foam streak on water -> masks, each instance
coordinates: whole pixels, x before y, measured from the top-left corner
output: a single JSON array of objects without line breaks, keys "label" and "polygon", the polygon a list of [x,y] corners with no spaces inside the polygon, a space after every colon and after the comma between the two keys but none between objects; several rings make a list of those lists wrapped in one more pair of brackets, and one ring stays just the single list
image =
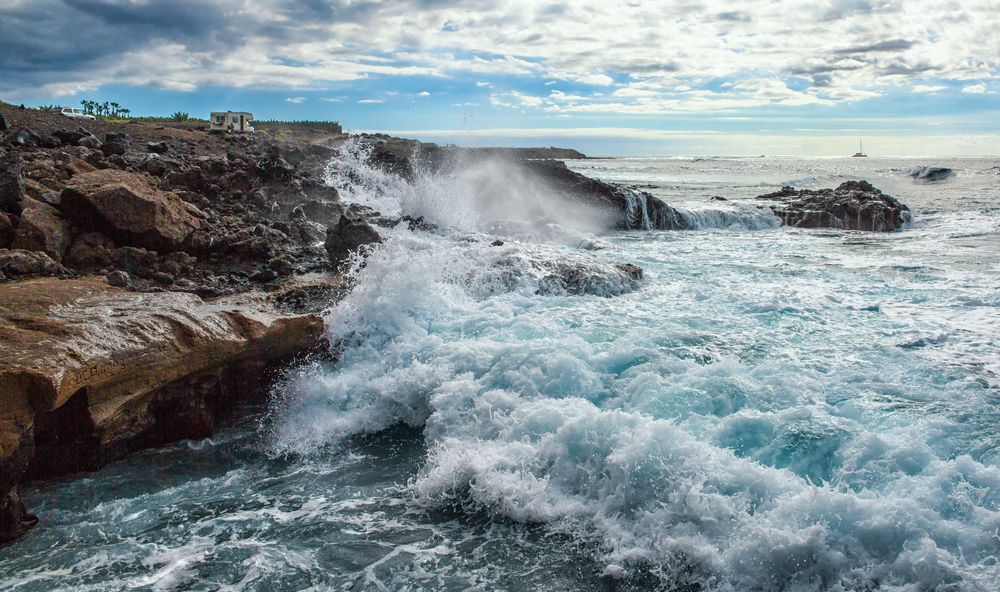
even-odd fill
[{"label": "foam streak on water", "polygon": [[[378,194],[344,191],[351,198],[442,224],[434,233],[395,228],[355,273],[357,288],[327,313],[327,331],[341,359],[296,369],[278,391],[260,433],[244,429],[239,437],[255,442],[235,470],[230,461],[194,482],[178,468],[177,483],[147,498],[115,497],[107,472],[95,478],[105,510],[83,510],[60,488],[39,490],[43,520],[64,512],[63,530],[105,554],[90,564],[46,550],[44,538],[22,542],[51,561],[31,563],[21,575],[0,573],[0,584],[43,590],[100,577],[141,587],[197,581],[225,556],[239,559],[221,579],[236,590],[289,587],[434,590],[489,589],[675,589],[688,585],[714,590],[1000,590],[1000,394],[997,390],[1000,353],[1000,208],[989,197],[994,178],[971,181],[963,172],[987,163],[946,163],[958,176],[936,186],[937,202],[917,188],[908,200],[905,172],[920,163],[872,161],[899,197],[915,206],[915,223],[904,232],[885,235],[781,228],[739,188],[779,182],[782,173],[836,182],[836,163],[735,161],[608,161],[574,164],[606,178],[652,183],[680,209],[694,231],[592,233],[592,226],[557,217],[539,221],[506,207],[456,217],[447,195],[488,181],[495,168],[407,184],[345,160]],[[131,533],[109,524],[137,512],[155,524]],[[735,201],[710,201],[697,186],[731,187]],[[645,269],[641,282],[621,272],[624,261]],[[139,566],[124,559],[118,548],[146,557]],[[121,474],[141,476],[142,467],[130,463]],[[0,566],[17,563],[5,549]],[[159,515],[148,507],[181,508]]]}]

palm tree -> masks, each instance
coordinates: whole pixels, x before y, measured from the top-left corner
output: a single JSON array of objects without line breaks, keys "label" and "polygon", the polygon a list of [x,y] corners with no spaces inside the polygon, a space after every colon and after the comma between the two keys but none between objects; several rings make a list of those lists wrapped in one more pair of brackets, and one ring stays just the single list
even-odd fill
[{"label": "palm tree", "polygon": [[111,115],[116,118],[119,116],[119,110],[120,104],[116,102],[111,102],[110,104],[112,111],[111,110]]}]

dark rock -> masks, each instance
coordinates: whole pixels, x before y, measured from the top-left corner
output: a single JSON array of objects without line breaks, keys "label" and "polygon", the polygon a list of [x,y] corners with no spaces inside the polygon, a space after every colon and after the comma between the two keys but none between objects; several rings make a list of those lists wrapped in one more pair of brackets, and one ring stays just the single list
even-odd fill
[{"label": "dark rock", "polygon": [[127,170],[128,166],[128,162],[119,154],[112,154],[106,158],[105,161],[109,167],[114,168],[120,170]]},{"label": "dark rock", "polygon": [[0,113],[0,131],[5,131],[9,128],[7,122],[2,113]]},{"label": "dark rock", "polygon": [[41,136],[29,128],[19,128],[14,134],[11,139],[11,142],[16,145],[35,147],[39,146],[41,142]]},{"label": "dark rock", "polygon": [[366,246],[381,243],[382,237],[375,228],[363,219],[345,216],[340,219],[338,225],[327,228],[327,234],[324,246],[332,263],[337,266],[341,265],[349,258],[351,254]]},{"label": "dark rock", "polygon": [[174,193],[161,191],[150,183],[146,176],[108,169],[75,176],[69,180],[61,196],[63,211],[83,228],[99,230],[113,237],[120,243],[168,252],[180,249],[189,235],[201,227],[201,222],[190,211],[185,203]]},{"label": "dark rock", "polygon": [[87,135],[76,142],[76,145],[79,146],[96,150],[101,150],[104,144],[95,136],[91,135]]},{"label": "dark rock", "polygon": [[0,249],[8,248],[14,240],[15,231],[9,216],[6,213],[0,212]]},{"label": "dark rock", "polygon": [[626,274],[629,278],[637,281],[643,278],[643,269],[637,265],[625,263],[627,264],[616,264],[615,267],[619,270]]},{"label": "dark rock", "polygon": [[491,246],[497,247],[500,246],[504,246],[504,241],[498,239],[491,242]]},{"label": "dark rock", "polygon": [[174,276],[168,273],[162,272],[154,272],[151,277],[156,282],[160,284],[167,285],[173,284],[174,280]]},{"label": "dark rock", "polygon": [[151,142],[146,144],[147,151],[152,153],[163,154],[169,152],[169,145],[163,141],[158,142]]},{"label": "dark rock", "polygon": [[175,171],[179,170],[183,167],[179,161],[156,154],[148,154],[140,164],[148,172],[152,175],[159,177],[163,177],[169,173]]},{"label": "dark rock", "polygon": [[884,194],[866,181],[847,181],[835,189],[813,190],[796,190],[790,186],[783,187],[780,191],[757,197],[761,199],[781,202],[769,207],[784,225],[806,228],[828,228],[870,231],[892,231],[901,229],[911,218],[909,208],[894,198]]},{"label": "dark rock", "polygon": [[522,161],[522,166],[558,194],[600,212],[614,228],[626,230],[640,229],[653,230],[671,230],[688,229],[688,224],[678,211],[646,192],[631,188],[620,187],[587,177],[571,170],[561,161],[552,160]]},{"label": "dark rock", "polygon": [[76,238],[66,253],[64,260],[68,265],[79,268],[101,269],[111,267],[113,263],[115,245],[110,239],[99,233],[86,233]]},{"label": "dark rock", "polygon": [[42,276],[54,276],[63,277],[71,274],[67,269],[43,252],[12,249],[0,250],[0,272],[4,273],[8,279]]},{"label": "dark rock", "polygon": [[294,265],[287,258],[275,257],[270,260],[267,267],[272,270],[280,276],[284,276],[291,275],[294,271]]},{"label": "dark rock", "polygon": [[11,248],[44,252],[57,262],[61,262],[64,254],[71,243],[71,227],[67,220],[63,219],[54,207],[26,197],[14,238]]},{"label": "dark rock", "polygon": [[130,136],[122,132],[108,132],[105,141],[101,149],[106,156],[111,156],[113,155],[122,156],[131,148],[132,140]]},{"label": "dark rock", "polygon": [[154,271],[159,261],[158,254],[154,251],[129,246],[115,249],[111,252],[112,263],[118,268],[140,277],[150,277]]},{"label": "dark rock", "polygon": [[49,134],[41,134],[40,147],[52,149],[55,148],[59,148],[62,144],[57,138]]},{"label": "dark rock", "polygon": [[109,285],[122,288],[128,287],[131,282],[129,274],[123,271],[117,270],[110,273],[106,276]]},{"label": "dark rock", "polygon": [[256,282],[263,283],[267,283],[273,281],[278,278],[278,274],[273,270],[269,268],[265,268],[251,276],[251,280]]},{"label": "dark rock", "polygon": [[0,160],[0,211],[11,214],[18,215],[21,210],[25,192],[25,185],[22,159],[19,151],[13,150]]},{"label": "dark rock", "polygon": [[295,172],[295,167],[282,158],[279,154],[275,153],[257,162],[257,170],[259,175],[265,179],[276,181],[287,181],[293,179]]},{"label": "dark rock", "polygon": [[78,142],[84,138],[92,136],[91,132],[81,127],[76,130],[58,129],[53,131],[51,134],[64,144],[70,146],[74,146],[78,145]]}]

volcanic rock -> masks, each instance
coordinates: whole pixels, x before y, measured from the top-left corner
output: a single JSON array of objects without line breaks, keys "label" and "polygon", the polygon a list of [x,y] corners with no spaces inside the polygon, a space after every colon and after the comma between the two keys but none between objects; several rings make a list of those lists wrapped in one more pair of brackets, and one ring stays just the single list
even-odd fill
[{"label": "volcanic rock", "polygon": [[50,276],[64,277],[71,274],[67,269],[43,252],[14,249],[0,249],[0,272],[9,279],[13,279],[29,277]]},{"label": "volcanic rock", "polygon": [[337,224],[328,228],[324,245],[331,261],[336,266],[342,265],[351,255],[363,247],[382,242],[381,236],[375,228],[363,219],[345,215],[341,218]]},{"label": "volcanic rock", "polygon": [[866,181],[847,181],[834,189],[812,190],[796,190],[788,185],[780,191],[760,196],[756,199],[777,201],[781,203],[769,206],[775,215],[786,225],[804,228],[828,228],[869,231],[893,231],[901,229],[911,218],[909,208],[894,198],[881,192]]},{"label": "volcanic rock", "polygon": [[0,211],[16,215],[20,213],[25,191],[25,183],[21,155],[17,150],[13,150],[0,159]]},{"label": "volcanic rock", "polygon": [[113,237],[117,242],[167,252],[180,249],[185,239],[202,225],[176,194],[158,189],[145,176],[109,169],[74,176],[63,191],[61,197],[63,211],[83,228],[99,230]]},{"label": "volcanic rock", "polygon": [[0,212],[0,249],[8,248],[13,241],[15,234],[15,230],[9,216],[5,212]]},{"label": "volcanic rock", "polygon": [[11,248],[45,252],[56,262],[61,262],[64,254],[71,241],[71,228],[69,222],[61,217],[58,211],[50,205],[26,198]]},{"label": "volcanic rock", "polygon": [[16,145],[33,147],[38,146],[41,142],[41,137],[34,131],[28,128],[19,128],[14,134],[11,139],[11,142]]}]

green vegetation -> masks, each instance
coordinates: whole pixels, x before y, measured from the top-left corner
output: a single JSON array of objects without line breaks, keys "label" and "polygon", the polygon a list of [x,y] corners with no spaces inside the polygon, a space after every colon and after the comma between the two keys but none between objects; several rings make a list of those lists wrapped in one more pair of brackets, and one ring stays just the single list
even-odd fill
[{"label": "green vegetation", "polygon": [[254,124],[267,124],[290,125],[313,126],[340,126],[339,122],[335,121],[321,120],[278,120],[272,119],[266,120],[259,119],[254,120]]}]

